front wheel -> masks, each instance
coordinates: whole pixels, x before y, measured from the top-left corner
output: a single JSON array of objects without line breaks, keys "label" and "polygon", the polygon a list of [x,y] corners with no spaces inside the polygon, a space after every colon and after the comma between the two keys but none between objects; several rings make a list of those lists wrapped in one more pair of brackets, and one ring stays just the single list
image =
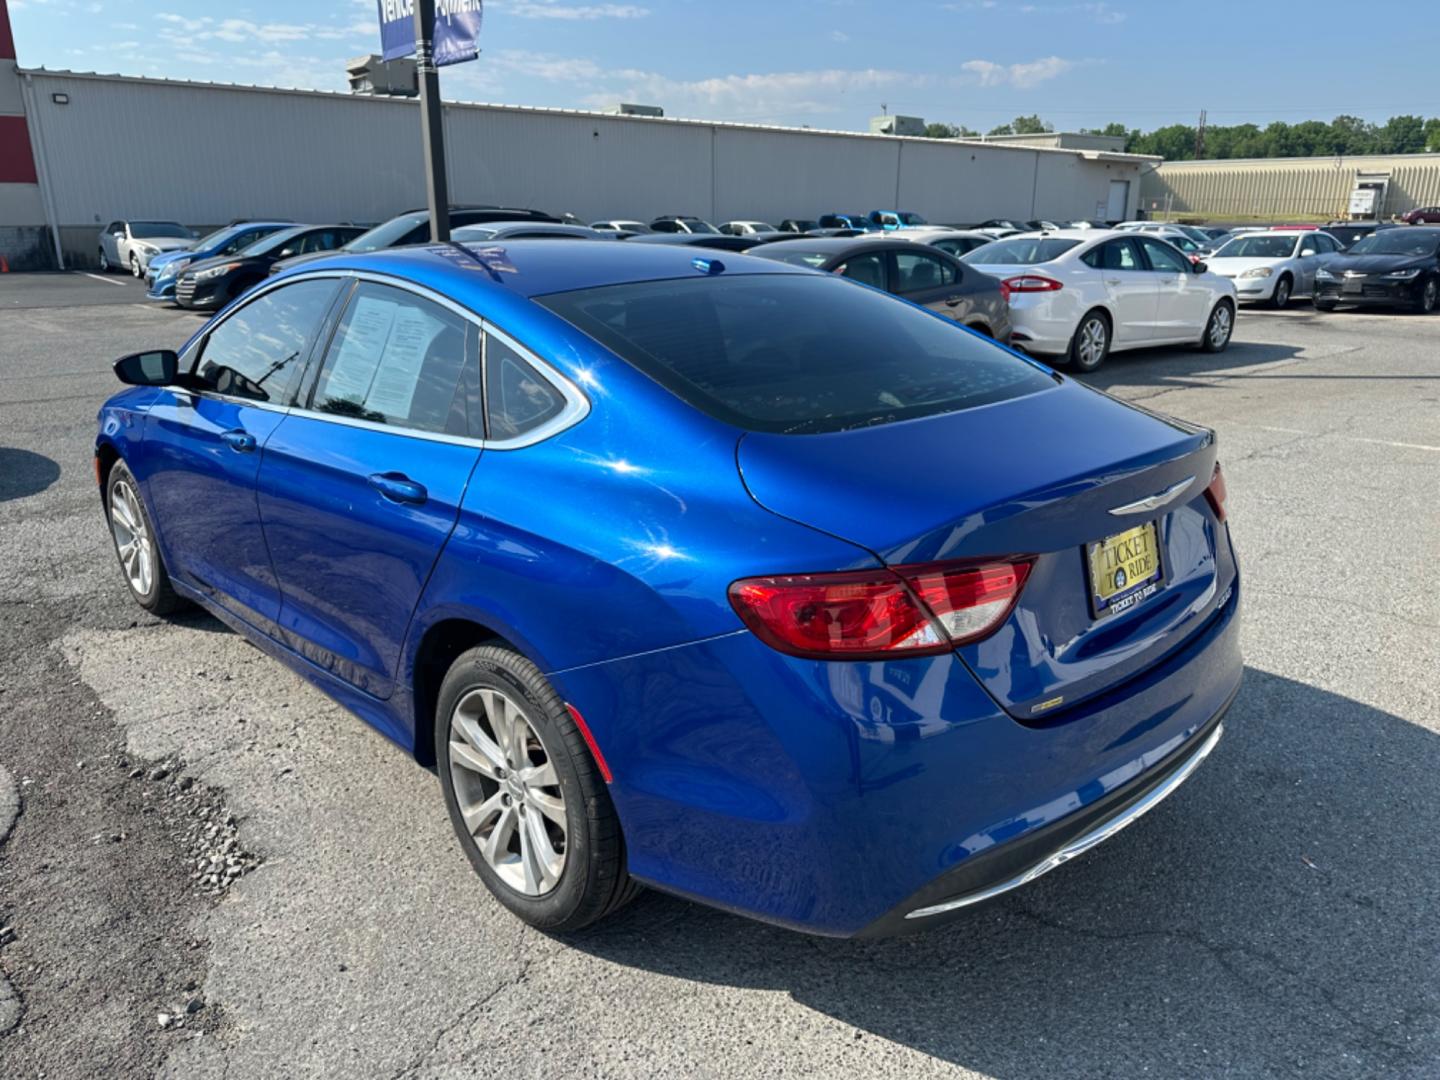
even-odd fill
[{"label": "front wheel", "polygon": [[127,584],[136,602],[155,615],[165,615],[185,607],[187,602],[175,592],[156,544],[154,529],[139,493],[138,484],[124,462],[116,462],[107,480],[106,507],[115,547]]},{"label": "front wheel", "polygon": [[1416,305],[1417,311],[1421,314],[1432,314],[1440,303],[1440,279],[1432,276],[1423,285]]},{"label": "front wheel", "polygon": [[1292,286],[1291,279],[1287,276],[1282,276],[1276,285],[1271,298],[1271,306],[1277,310],[1282,310],[1288,306],[1292,293]]},{"label": "front wheel", "polygon": [[1215,306],[1207,323],[1201,343],[1202,350],[1208,353],[1219,353],[1227,348],[1233,332],[1234,322],[1234,310],[1228,302],[1222,301]]},{"label": "front wheel", "polygon": [[1093,310],[1081,320],[1072,339],[1068,355],[1069,364],[1075,370],[1082,372],[1092,372],[1102,365],[1108,355],[1110,344],[1110,324],[1103,314]]},{"label": "front wheel", "polygon": [[139,261],[138,256],[132,253],[129,258],[130,271],[135,278],[142,278],[144,273]]},{"label": "front wheel", "polygon": [[605,782],[569,709],[535,665],[509,648],[487,644],[465,652],[453,663],[440,688],[435,723],[437,767],[449,815],[465,853],[493,896],[528,925],[553,933],[577,930],[604,917],[630,900],[640,889],[627,875],[620,824]]}]

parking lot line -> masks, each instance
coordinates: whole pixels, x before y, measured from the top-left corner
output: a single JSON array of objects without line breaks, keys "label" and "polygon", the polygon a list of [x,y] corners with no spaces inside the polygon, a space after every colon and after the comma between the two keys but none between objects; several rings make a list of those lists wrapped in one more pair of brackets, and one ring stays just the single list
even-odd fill
[{"label": "parking lot line", "polygon": [[79,272],[84,276],[103,282],[110,285],[121,286],[125,283],[119,281],[99,275],[87,272]]}]

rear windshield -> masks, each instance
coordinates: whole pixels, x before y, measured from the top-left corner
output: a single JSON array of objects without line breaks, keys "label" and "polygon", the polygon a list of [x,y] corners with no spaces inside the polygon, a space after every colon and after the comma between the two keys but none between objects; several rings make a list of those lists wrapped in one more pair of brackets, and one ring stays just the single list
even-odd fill
[{"label": "rear windshield", "polygon": [[603,287],[537,297],[537,301],[694,406],[719,419],[750,430],[780,433],[818,433],[874,425],[978,406],[1034,393],[1055,385],[1052,377],[1032,364],[942,318],[889,297],[829,276],[757,274],[657,281]]},{"label": "rear windshield", "polygon": [[1020,237],[997,241],[978,248],[964,257],[964,261],[977,265],[1027,265],[1052,261],[1078,245],[1081,241],[1074,239],[1034,237]]},{"label": "rear windshield", "polygon": [[395,218],[376,226],[352,240],[344,246],[346,251],[354,253],[367,253],[395,246],[403,241],[411,231],[421,224],[428,223],[428,214],[412,213]]}]

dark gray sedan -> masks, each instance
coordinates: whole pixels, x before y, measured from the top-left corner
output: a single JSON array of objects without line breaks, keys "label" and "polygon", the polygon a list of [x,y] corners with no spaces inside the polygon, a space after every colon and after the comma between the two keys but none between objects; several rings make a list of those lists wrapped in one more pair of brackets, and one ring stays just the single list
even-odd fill
[{"label": "dark gray sedan", "polygon": [[997,280],[941,251],[915,242],[857,238],[804,238],[763,244],[749,251],[750,255],[831,272],[895,294],[1006,344],[1010,341],[1011,327],[1008,303]]}]

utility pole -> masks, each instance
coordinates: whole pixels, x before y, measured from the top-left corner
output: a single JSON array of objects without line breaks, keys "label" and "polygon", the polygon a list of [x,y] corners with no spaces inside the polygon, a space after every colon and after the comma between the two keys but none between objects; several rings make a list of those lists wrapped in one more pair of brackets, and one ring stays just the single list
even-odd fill
[{"label": "utility pole", "polygon": [[1195,159],[1200,160],[1204,159],[1205,138],[1207,122],[1207,114],[1205,110],[1201,110],[1196,134],[1195,149]]},{"label": "utility pole", "polygon": [[445,163],[442,106],[439,89],[438,72],[434,59],[435,0],[414,0],[415,55],[422,123],[422,141],[425,163],[431,242],[441,243],[450,241],[448,192]]}]

